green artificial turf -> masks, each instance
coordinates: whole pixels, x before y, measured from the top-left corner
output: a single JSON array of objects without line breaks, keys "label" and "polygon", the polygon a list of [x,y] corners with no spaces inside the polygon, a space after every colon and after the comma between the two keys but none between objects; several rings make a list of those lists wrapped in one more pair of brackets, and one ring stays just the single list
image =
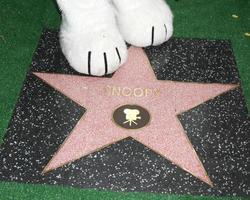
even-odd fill
[{"label": "green artificial turf", "polygon": [[242,198],[217,198],[209,197],[187,196],[182,196],[172,195],[172,196],[141,193],[124,193],[120,192],[100,191],[79,189],[66,187],[52,186],[43,186],[29,185],[10,183],[0,184],[0,198],[7,200],[11,199],[19,200],[23,200],[27,199],[32,200],[78,200],[82,199],[85,200],[237,200],[247,200]]},{"label": "green artificial turf", "polygon": [[[10,119],[27,71],[32,59],[32,56],[37,44],[43,28],[58,28],[60,23],[60,17],[54,2],[50,0],[0,0],[0,84],[1,88],[0,93],[0,136],[1,142]],[[175,14],[175,31],[174,36],[179,37],[230,39],[232,43],[246,99],[250,109],[250,37],[243,35],[247,32],[250,32],[250,0],[200,0],[168,0]],[[115,199],[127,200],[142,199],[158,200],[167,199],[180,200],[189,199],[202,200],[219,199],[232,199],[230,198],[196,197],[186,196],[173,196],[138,193],[126,193],[104,192],[92,190],[83,190],[66,187],[61,187],[34,185],[29,185],[13,183],[0,183],[0,199],[8,200],[9,199],[49,199],[70,199],[74,200],[79,199],[91,199],[95,200],[102,199],[106,200]],[[233,13],[240,17],[232,18]],[[236,200],[241,198],[232,198]]]}]

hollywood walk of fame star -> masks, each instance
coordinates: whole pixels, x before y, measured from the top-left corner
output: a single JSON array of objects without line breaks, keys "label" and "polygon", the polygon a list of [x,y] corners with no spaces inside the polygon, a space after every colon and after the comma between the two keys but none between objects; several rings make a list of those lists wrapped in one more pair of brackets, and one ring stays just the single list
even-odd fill
[{"label": "hollywood walk of fame star", "polygon": [[[130,47],[129,52],[128,62],[120,68],[111,78],[90,77],[70,75],[43,73],[33,73],[38,77],[57,90],[87,109],[86,112],[44,169],[45,173],[58,168],[99,150],[123,139],[131,137],[162,156],[197,178],[212,186],[212,182],[209,177],[177,117],[178,114],[193,108],[200,104],[237,87],[239,85],[225,84],[208,84],[165,81],[157,80],[147,57],[141,48]],[[119,127],[113,120],[113,114],[115,110],[124,105],[138,105],[147,110],[150,114],[150,123],[146,126],[136,130],[130,130]],[[112,92],[111,88],[118,88],[126,92]]]}]

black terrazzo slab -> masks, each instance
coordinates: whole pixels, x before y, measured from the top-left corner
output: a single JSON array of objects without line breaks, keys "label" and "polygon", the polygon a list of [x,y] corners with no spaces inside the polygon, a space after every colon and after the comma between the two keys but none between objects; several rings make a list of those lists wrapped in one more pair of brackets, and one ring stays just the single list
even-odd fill
[{"label": "black terrazzo slab", "polygon": [[[7,181],[59,185],[120,191],[138,191],[158,193],[227,196],[249,196],[249,172],[250,150],[249,146],[250,120],[247,116],[247,110],[242,91],[240,88],[229,92],[180,115],[179,118],[189,138],[214,184],[213,188],[207,185],[181,169],[173,165],[168,161],[132,139],[126,139],[106,148],[47,174],[42,174],[42,169],[46,165],[60,145],[71,131],[85,111],[72,101],[47,85],[30,73],[28,73],[18,102],[9,125],[0,153],[0,181]],[[158,79],[167,80],[214,83],[239,83],[240,81],[230,43],[225,40],[210,40],[174,38],[163,45],[158,47],[150,47],[145,49]],[[69,65],[62,54],[59,46],[57,32],[46,30],[42,36],[32,62],[30,72],[53,72],[69,74],[78,74]]]}]

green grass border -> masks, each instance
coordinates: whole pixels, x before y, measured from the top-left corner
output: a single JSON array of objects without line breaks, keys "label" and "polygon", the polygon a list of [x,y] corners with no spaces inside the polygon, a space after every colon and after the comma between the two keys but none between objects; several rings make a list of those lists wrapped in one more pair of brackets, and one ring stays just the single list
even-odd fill
[{"label": "green grass border", "polygon": [[[44,27],[53,28],[59,28],[60,18],[53,0],[2,0],[0,3],[0,81],[1,88],[0,93],[0,138],[2,139],[9,122],[25,77],[26,73],[42,31]],[[250,104],[250,39],[243,34],[250,31],[250,16],[248,11],[250,10],[250,1],[246,0],[178,0],[180,1],[168,0],[175,14],[175,31],[174,36],[179,37],[205,38],[218,39],[231,39],[236,58],[237,64],[240,74],[245,96],[249,106]],[[8,200],[9,199],[33,199],[31,200],[40,199],[89,199],[93,200],[104,199],[125,199],[130,200],[134,199],[157,200],[168,199],[181,200],[185,199],[204,200],[220,200],[243,199],[238,197],[232,198],[227,197],[223,198],[183,196],[169,195],[161,195],[142,193],[128,193],[88,190],[78,189],[66,187],[34,185],[28,184],[6,183],[1,182],[0,185],[0,199]],[[232,14],[239,15],[237,19],[233,18]]]}]

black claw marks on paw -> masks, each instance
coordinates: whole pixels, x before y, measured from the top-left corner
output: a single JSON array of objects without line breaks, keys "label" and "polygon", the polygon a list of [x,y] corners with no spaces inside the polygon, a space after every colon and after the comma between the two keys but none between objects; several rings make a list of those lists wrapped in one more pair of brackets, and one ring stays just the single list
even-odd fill
[{"label": "black claw marks on paw", "polygon": [[167,38],[167,33],[168,33],[166,24],[164,24],[166,35],[166,40]]},{"label": "black claw marks on paw", "polygon": [[119,50],[116,46],[116,50],[119,60],[120,65],[121,63],[121,57],[119,51]]},{"label": "black claw marks on paw", "polygon": [[153,46],[154,42],[154,37],[155,31],[155,27],[153,25],[152,29],[151,38],[151,46]]},{"label": "black claw marks on paw", "polygon": [[[104,76],[105,75],[109,74],[108,73],[108,59],[106,51],[105,53],[104,51],[103,55],[105,70]],[[90,50],[88,53],[88,73],[91,77],[92,74],[91,73],[91,59],[92,53]],[[119,63],[121,63],[121,56],[118,48],[116,46],[116,52],[119,59]]]},{"label": "black claw marks on paw", "polygon": [[91,53],[93,52],[89,51],[88,54],[88,74],[91,75]]},{"label": "black claw marks on paw", "polygon": [[105,75],[107,75],[108,71],[108,67],[107,56],[106,52],[104,52],[104,57],[105,71]]}]

